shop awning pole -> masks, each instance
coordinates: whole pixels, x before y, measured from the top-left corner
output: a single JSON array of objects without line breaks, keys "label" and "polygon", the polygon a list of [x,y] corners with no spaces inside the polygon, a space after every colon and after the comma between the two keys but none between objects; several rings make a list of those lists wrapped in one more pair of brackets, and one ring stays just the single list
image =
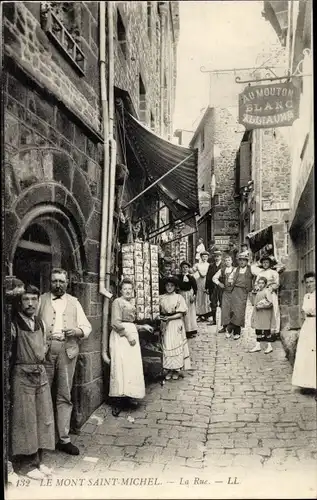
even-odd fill
[{"label": "shop awning pole", "polygon": [[[173,242],[179,240],[196,233],[198,232],[197,228],[196,230],[189,233],[185,234],[181,236],[165,242],[162,244],[168,244]],[[152,238],[148,238],[150,239],[154,238],[154,236],[150,237]]]},{"label": "shop awning pole", "polygon": [[195,153],[193,152],[172,168],[158,179],[151,184],[126,204],[122,209],[123,210],[124,210],[135,201],[160,182],[171,173],[184,163],[193,156],[194,156]]},{"label": "shop awning pole", "polygon": [[177,221],[173,221],[160,227],[153,231],[149,234],[149,239],[155,238],[156,237],[170,229],[171,227],[179,222],[185,222],[193,217],[192,213],[191,215],[183,219],[178,219]]}]

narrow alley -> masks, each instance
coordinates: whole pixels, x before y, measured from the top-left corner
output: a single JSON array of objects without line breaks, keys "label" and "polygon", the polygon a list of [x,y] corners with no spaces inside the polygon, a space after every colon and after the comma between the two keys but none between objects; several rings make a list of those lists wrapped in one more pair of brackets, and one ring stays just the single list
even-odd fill
[{"label": "narrow alley", "polygon": [[[185,379],[166,383],[162,388],[160,384],[151,384],[141,408],[130,413],[122,412],[118,418],[112,417],[110,406],[104,405],[95,411],[74,441],[82,451],[80,456],[73,458],[57,452],[52,454],[55,478],[98,478],[89,481],[96,486],[105,486],[101,478],[138,477],[156,476],[167,478],[171,476],[170,487],[185,483],[191,477],[203,485],[203,481],[214,477],[215,488],[234,480],[234,475],[243,486],[243,481],[255,481],[259,474],[269,474],[269,485],[274,486],[272,473],[288,472],[294,474],[300,472],[302,479],[306,473],[312,482],[316,449],[316,403],[313,397],[294,391],[291,386],[291,368],[280,342],[275,343],[274,353],[247,353],[254,341],[252,328],[246,328],[240,341],[228,340],[214,328],[201,322],[197,338],[189,341],[193,360],[193,370]],[[288,484],[293,492],[296,485]]]}]

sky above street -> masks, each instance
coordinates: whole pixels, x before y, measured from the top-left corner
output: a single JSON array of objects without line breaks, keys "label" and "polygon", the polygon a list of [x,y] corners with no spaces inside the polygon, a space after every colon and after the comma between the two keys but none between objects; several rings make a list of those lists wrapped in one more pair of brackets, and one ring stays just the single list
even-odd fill
[{"label": "sky above street", "polygon": [[174,117],[174,131],[178,128],[190,130],[194,130],[204,109],[208,106],[211,94],[212,98],[211,105],[220,105],[225,103],[228,96],[231,104],[238,101],[238,94],[244,86],[234,83],[234,74],[223,76],[220,84],[219,77],[214,76],[210,93],[209,75],[200,71],[202,65],[211,70],[255,66],[257,55],[264,52],[270,53],[269,48],[272,43],[276,43],[277,37],[270,23],[262,17],[263,2],[254,0],[246,1],[242,0],[232,1],[208,0],[210,1],[180,1],[180,35],[177,54],[178,61],[177,65],[178,71],[177,76],[176,99]]}]

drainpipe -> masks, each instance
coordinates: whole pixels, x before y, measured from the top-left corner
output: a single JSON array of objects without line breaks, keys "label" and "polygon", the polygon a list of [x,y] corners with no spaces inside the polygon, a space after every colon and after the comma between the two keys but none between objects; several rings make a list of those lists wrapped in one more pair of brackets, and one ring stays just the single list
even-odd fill
[{"label": "drainpipe", "polygon": [[[108,238],[106,248],[105,277],[105,286],[107,290],[110,288],[110,280],[112,257],[113,229],[114,208],[115,194],[116,162],[116,142],[113,136],[114,124],[114,47],[113,40],[114,36],[113,21],[113,2],[108,2],[108,53],[109,63],[108,68],[109,72],[108,87],[109,113],[108,117],[109,121],[108,140],[108,146],[110,146],[109,190],[108,203]],[[105,303],[103,313],[103,320],[105,327],[103,328],[102,345],[102,356],[105,362],[109,363],[108,351],[109,337],[108,325],[110,309],[109,306],[109,300],[105,299]]]},{"label": "drainpipe", "polygon": [[109,186],[109,143],[108,139],[109,133],[108,108],[106,69],[106,10],[104,2],[99,2],[99,20],[100,62],[100,77],[101,97],[102,119],[103,128],[104,148],[103,175],[102,219],[101,224],[100,264],[99,291],[103,296],[102,338],[102,354],[103,360],[107,363],[111,363],[107,353],[107,345],[104,349],[104,339],[108,333],[108,320],[109,300],[112,295],[106,287],[106,256],[109,216],[108,212]]},{"label": "drainpipe", "polygon": [[166,35],[165,33],[166,19],[168,7],[165,2],[160,2],[159,6],[160,20],[161,31],[160,36],[160,133],[163,138],[164,136],[164,80],[165,58],[165,53]]}]

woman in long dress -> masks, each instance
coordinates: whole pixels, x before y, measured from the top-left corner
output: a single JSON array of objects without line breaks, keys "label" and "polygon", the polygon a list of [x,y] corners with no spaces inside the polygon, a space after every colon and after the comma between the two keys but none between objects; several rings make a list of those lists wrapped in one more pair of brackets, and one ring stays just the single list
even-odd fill
[{"label": "woman in long dress", "polygon": [[193,268],[195,274],[197,285],[196,309],[196,313],[198,317],[198,321],[206,321],[209,316],[211,312],[210,309],[209,296],[205,293],[206,283],[206,278],[208,270],[210,264],[208,262],[209,253],[205,251],[200,254],[201,258],[201,262],[197,263]]},{"label": "woman in long dress", "polygon": [[184,260],[180,265],[181,273],[178,277],[178,281],[179,293],[185,300],[186,305],[188,310],[184,318],[185,327],[186,335],[189,338],[197,335],[196,307],[195,303],[197,291],[197,284],[195,278],[190,273],[190,264]]},{"label": "woman in long dress", "polygon": [[187,307],[184,298],[175,291],[178,281],[176,277],[172,276],[165,279],[165,287],[166,293],[160,297],[161,327],[163,338],[163,367],[165,371],[165,376],[166,380],[177,380],[182,373],[181,371],[190,369],[191,365],[184,321],[184,317],[187,312]]},{"label": "woman in long dress", "polygon": [[275,340],[280,331],[280,313],[278,301],[279,275],[277,271],[272,268],[277,263],[273,256],[266,254],[261,257],[260,262],[262,267],[255,265],[251,265],[251,273],[257,277],[254,284],[254,293],[256,293],[258,289],[258,283],[260,278],[262,277],[266,278],[267,282],[267,286],[268,290],[272,293],[273,309],[274,321],[275,319],[274,329],[272,326],[271,335],[271,341]]},{"label": "woman in long dress", "polygon": [[145,386],[141,353],[138,331],[142,329],[152,332],[152,327],[148,325],[135,325],[135,308],[131,301],[133,297],[133,285],[130,280],[124,279],[120,284],[121,297],[115,299],[112,305],[112,315],[111,320],[112,330],[110,334],[110,344],[109,342],[111,360],[110,369],[110,385],[109,396],[116,398],[116,403],[113,413],[117,417],[124,404],[134,407],[138,406],[138,401],[145,397]]},{"label": "woman in long dress", "polygon": [[300,387],[304,389],[316,389],[316,293],[315,295],[316,280],[314,271],[305,274],[304,278],[307,293],[304,296],[302,310],[305,317],[304,322],[300,331],[297,347],[292,379],[292,385]]}]

